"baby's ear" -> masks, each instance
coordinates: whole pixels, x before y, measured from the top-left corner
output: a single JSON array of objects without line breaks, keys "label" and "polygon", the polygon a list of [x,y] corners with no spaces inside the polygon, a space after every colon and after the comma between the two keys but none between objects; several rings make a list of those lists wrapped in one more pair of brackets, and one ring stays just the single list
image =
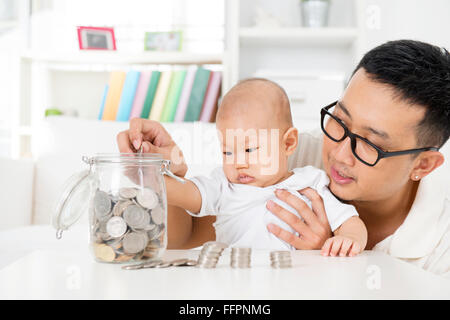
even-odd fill
[{"label": "baby's ear", "polygon": [[288,156],[292,154],[296,149],[298,144],[298,131],[295,127],[290,127],[285,133],[283,136],[283,145]]}]

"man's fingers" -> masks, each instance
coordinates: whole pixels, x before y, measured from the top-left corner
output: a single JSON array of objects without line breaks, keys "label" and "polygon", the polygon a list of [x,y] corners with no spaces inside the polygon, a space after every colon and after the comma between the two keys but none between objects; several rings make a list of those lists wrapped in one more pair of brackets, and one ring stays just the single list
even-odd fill
[{"label": "man's fingers", "polygon": [[143,152],[146,153],[161,153],[160,150],[160,148],[147,141],[143,141],[145,142],[142,142]]},{"label": "man's fingers", "polygon": [[292,246],[297,249],[308,249],[301,239],[295,235],[290,232],[287,231],[274,224],[268,224],[267,227],[268,231],[270,232],[279,238]]},{"label": "man's fingers", "polygon": [[136,118],[134,118],[130,120],[130,124],[128,132],[129,134],[129,139],[136,150],[139,150],[142,143],[143,137],[143,125],[144,119]]},{"label": "man's fingers", "polygon": [[119,148],[119,152],[124,153],[133,153],[134,151],[132,148],[131,142],[130,142],[128,130],[120,132],[117,136],[117,143]]},{"label": "man's fingers", "polygon": [[314,220],[315,216],[311,209],[306,203],[305,201],[289,192],[289,191],[281,189],[279,189],[275,191],[276,197],[282,201],[285,202],[295,209],[297,210],[298,214],[302,216],[302,217],[306,222],[308,224]]},{"label": "man's fingers", "polygon": [[[306,188],[304,189],[298,191],[298,192],[303,195],[307,197],[311,202],[312,207],[313,211],[321,222],[323,224],[329,225],[328,219],[326,213],[322,197],[319,195],[317,191],[311,188]],[[305,219],[307,223],[309,222]]]},{"label": "man's fingers", "polygon": [[273,201],[269,200],[266,205],[267,209],[277,216],[278,217],[283,221],[285,222],[300,234],[306,235],[309,231],[310,232],[308,227],[305,224],[299,217],[277,204]]}]

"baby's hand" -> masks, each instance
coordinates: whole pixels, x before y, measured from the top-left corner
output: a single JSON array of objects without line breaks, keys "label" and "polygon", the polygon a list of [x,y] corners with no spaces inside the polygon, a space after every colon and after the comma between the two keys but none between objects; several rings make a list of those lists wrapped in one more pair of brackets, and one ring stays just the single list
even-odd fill
[{"label": "baby's hand", "polygon": [[339,236],[334,236],[334,237],[327,239],[322,248],[321,253],[324,256],[338,256],[338,255],[343,257],[347,255],[351,257],[359,254],[362,250],[362,244],[357,240],[349,237]]}]

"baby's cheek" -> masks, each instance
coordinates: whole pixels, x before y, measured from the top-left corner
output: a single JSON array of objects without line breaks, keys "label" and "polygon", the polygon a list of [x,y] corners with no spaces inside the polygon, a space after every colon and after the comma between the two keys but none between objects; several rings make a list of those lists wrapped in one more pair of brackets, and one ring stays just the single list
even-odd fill
[{"label": "baby's cheek", "polygon": [[232,181],[233,177],[234,179],[233,168],[230,167],[230,165],[226,165],[224,162],[223,166],[223,170],[225,175],[229,181]]}]

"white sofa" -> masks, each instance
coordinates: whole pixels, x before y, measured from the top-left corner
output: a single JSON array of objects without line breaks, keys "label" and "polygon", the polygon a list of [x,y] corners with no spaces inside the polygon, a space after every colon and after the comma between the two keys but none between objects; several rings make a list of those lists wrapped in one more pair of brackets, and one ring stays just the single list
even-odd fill
[{"label": "white sofa", "polygon": [[[18,160],[0,159],[0,201],[2,208],[0,215],[0,230],[32,224],[46,224],[50,223],[56,201],[61,195],[62,187],[70,176],[88,167],[81,159],[84,155],[91,156],[97,153],[114,153],[118,152],[116,141],[117,133],[128,128],[128,122],[110,122],[64,117],[49,117],[36,132],[35,155],[35,160]],[[200,174],[208,174],[215,167],[221,165],[221,156],[215,126],[211,123],[193,122],[195,123],[164,123],[165,127],[182,150],[189,166],[187,177]],[[444,167],[438,169],[439,173],[450,178],[450,143],[443,148],[447,161]],[[86,214],[81,223],[87,223]]]}]

